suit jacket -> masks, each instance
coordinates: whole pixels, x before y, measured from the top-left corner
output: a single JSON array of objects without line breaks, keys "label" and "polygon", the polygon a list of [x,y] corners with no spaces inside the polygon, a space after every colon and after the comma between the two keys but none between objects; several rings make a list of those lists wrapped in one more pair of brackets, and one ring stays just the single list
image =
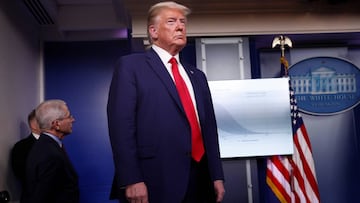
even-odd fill
[{"label": "suit jacket", "polygon": [[26,166],[26,188],[22,202],[23,203],[78,203],[79,199],[78,176],[65,152],[54,139],[45,134],[42,134],[38,140],[33,146],[29,154]]},{"label": "suit jacket", "polygon": [[30,135],[23,139],[17,142],[14,146],[11,153],[11,162],[13,171],[16,177],[20,180],[22,184],[24,184],[25,178],[25,170],[26,160],[31,149],[36,140],[37,139],[31,133]]},{"label": "suit jacket", "polygon": [[[115,70],[110,87],[108,103],[108,119],[109,133],[112,147],[115,166],[115,177],[112,192],[118,192],[120,187],[139,182],[144,181],[148,187],[149,201],[158,203],[181,202],[187,188],[191,161],[191,130],[174,83],[166,68],[154,50],[150,49],[144,53],[133,54],[120,58]],[[207,81],[205,75],[199,70],[189,65],[184,66],[193,86],[206,154],[211,180],[223,180],[222,164],[220,158],[217,129],[213,106]]]}]

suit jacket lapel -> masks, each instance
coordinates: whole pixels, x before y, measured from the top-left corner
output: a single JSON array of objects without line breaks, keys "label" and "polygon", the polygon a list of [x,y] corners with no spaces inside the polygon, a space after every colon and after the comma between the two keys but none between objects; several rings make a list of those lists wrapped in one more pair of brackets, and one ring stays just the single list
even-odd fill
[{"label": "suit jacket lapel", "polygon": [[45,134],[43,134],[39,137],[44,137],[41,139],[45,139],[53,145],[57,150],[63,156],[64,160],[65,161],[72,176],[76,179],[77,179],[77,173],[72,164],[69,158],[65,149],[62,149],[57,142],[47,135]]},{"label": "suit jacket lapel", "polygon": [[[147,51],[148,62],[150,66],[158,76],[164,84],[167,89],[169,93],[183,113],[186,115],[182,105],[174,83],[166,68],[157,54],[153,49],[149,49],[151,50]],[[193,71],[186,65],[184,65],[184,68],[187,73],[190,80],[192,84],[195,96],[199,120],[204,117],[204,106],[201,102],[203,97],[201,89],[201,85],[198,80],[201,79],[198,75],[197,71]]]},{"label": "suit jacket lapel", "polygon": [[182,111],[184,112],[180,99],[177,92],[176,87],[171,77],[165,67],[160,58],[153,49],[150,49],[147,53],[148,58],[148,62],[150,65],[150,66],[158,76],[162,82],[163,82],[169,93],[174,100]]},{"label": "suit jacket lapel", "polygon": [[204,115],[204,111],[203,107],[204,107],[203,103],[201,102],[203,97],[201,89],[200,79],[197,71],[194,71],[189,68],[191,66],[189,65],[185,65],[184,63],[184,68],[192,84],[193,89],[196,102],[196,106],[199,119],[200,120]]}]

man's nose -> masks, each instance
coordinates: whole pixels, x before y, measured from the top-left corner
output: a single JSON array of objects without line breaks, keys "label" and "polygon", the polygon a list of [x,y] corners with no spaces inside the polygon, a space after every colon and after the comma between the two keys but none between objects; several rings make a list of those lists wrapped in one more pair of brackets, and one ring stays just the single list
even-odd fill
[{"label": "man's nose", "polygon": [[177,21],[176,24],[176,29],[179,30],[183,30],[185,27],[184,23],[180,22],[182,21]]}]

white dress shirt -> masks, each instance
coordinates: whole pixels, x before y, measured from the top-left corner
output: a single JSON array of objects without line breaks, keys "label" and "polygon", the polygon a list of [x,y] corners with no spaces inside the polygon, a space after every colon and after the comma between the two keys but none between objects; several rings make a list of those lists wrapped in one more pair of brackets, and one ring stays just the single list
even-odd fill
[{"label": "white dress shirt", "polygon": [[196,112],[197,118],[198,116],[196,104],[196,101],[194,93],[192,84],[184,68],[179,59],[179,54],[173,56],[163,49],[158,46],[154,45],[152,45],[152,47],[154,50],[159,56],[164,65],[172,78],[174,82],[174,79],[173,74],[171,68],[171,63],[169,63],[169,60],[173,57],[177,60],[178,64],[179,72],[185,83],[187,87],[193,103],[194,104],[194,108]]}]

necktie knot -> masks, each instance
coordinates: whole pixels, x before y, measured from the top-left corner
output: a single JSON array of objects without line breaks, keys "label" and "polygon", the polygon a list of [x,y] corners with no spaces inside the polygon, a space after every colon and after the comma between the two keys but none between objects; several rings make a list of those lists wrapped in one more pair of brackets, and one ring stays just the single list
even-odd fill
[{"label": "necktie knot", "polygon": [[169,63],[173,64],[177,64],[177,61],[175,57],[172,57],[169,61]]},{"label": "necktie knot", "polygon": [[169,60],[169,64],[170,62],[172,66],[172,71],[175,67],[177,69],[178,68],[177,64],[178,65],[177,61],[175,57],[173,57]]}]

